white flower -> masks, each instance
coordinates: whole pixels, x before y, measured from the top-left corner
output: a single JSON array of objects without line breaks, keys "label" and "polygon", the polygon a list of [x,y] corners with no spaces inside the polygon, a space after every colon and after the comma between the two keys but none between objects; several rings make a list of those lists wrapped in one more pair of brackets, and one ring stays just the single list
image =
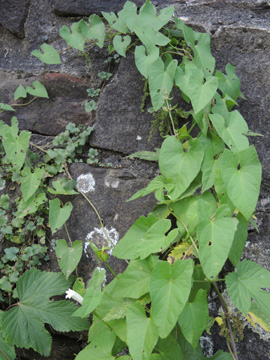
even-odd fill
[{"label": "white flower", "polygon": [[68,289],[68,291],[66,291],[66,295],[65,298],[69,299],[71,298],[80,303],[81,305],[83,301],[83,297],[79,294],[73,290],[72,289]]}]

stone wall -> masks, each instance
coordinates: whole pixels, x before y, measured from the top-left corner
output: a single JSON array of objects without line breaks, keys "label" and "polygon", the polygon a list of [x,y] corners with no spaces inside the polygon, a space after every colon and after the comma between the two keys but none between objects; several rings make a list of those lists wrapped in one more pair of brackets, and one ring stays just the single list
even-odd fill
[{"label": "stone wall", "polygon": [[[93,47],[89,53],[92,63],[91,67],[74,51],[63,53],[61,66],[50,66],[46,78],[46,86],[50,99],[39,99],[29,106],[16,111],[21,129],[31,130],[37,141],[41,142],[60,133],[69,122],[93,125],[95,130],[90,142],[91,147],[98,149],[100,162],[113,164],[112,169],[92,167],[86,164],[73,164],[70,168],[71,175],[81,183],[81,187],[98,209],[112,240],[116,241],[121,238],[137,217],[150,211],[156,202],[152,196],[129,203],[125,202],[135,191],[145,186],[157,173],[157,165],[143,161],[126,159],[127,155],[140,150],[152,150],[161,145],[161,138],[156,135],[151,142],[147,141],[151,126],[151,115],[141,113],[140,108],[143,91],[143,83],[130,55],[111,69],[113,76],[103,89],[99,98],[97,110],[94,115],[84,111],[83,106],[88,99],[86,89],[103,85],[96,73],[109,70],[105,63],[106,53]],[[255,137],[250,140],[256,147],[263,166],[263,177],[261,193],[256,213],[259,233],[251,227],[244,257],[255,261],[270,270],[269,260],[270,250],[270,130],[270,0],[157,0],[152,2],[160,7],[175,4],[175,14],[196,30],[210,33],[212,40],[212,51],[217,61],[217,69],[224,70],[227,63],[238,66],[236,73],[242,83],[241,90],[247,100],[239,100],[239,109],[247,121],[251,131],[263,134],[263,137]],[[85,0],[76,1],[46,0],[0,0],[0,101],[10,103],[19,84],[27,85],[37,79],[42,79],[43,64],[29,53],[45,42],[60,50],[66,45],[57,33],[62,25],[70,25],[84,16],[103,11],[118,11],[126,1],[103,0],[99,1]],[[87,281],[96,265],[93,255],[87,247],[86,239],[90,238],[97,244],[104,242],[96,215],[82,199],[75,196],[72,200],[74,208],[72,218],[67,224],[72,238],[85,241],[85,250],[80,271]],[[238,345],[241,360],[270,359],[269,341],[266,334],[254,332],[246,328],[244,341]],[[58,334],[54,339],[53,353],[48,359],[74,359],[73,352],[78,352],[82,344],[71,336],[67,338]],[[226,343],[216,334],[215,338],[205,340],[214,352],[220,348],[226,349]],[[22,350],[18,355],[18,359],[44,359],[32,352]],[[125,263],[111,258],[110,263],[119,272],[124,269]],[[0,119],[9,122],[10,114],[3,113]],[[57,269],[56,259],[52,257],[51,268]],[[145,1],[137,0],[136,4],[140,6]],[[61,230],[56,236],[61,239]]]}]

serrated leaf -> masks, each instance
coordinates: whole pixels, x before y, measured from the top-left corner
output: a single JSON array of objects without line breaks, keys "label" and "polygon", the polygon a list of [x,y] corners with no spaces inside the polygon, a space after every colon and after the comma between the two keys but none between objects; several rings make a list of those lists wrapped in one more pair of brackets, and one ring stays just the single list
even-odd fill
[{"label": "serrated leaf", "polygon": [[239,212],[237,215],[238,224],[237,228],[229,255],[229,259],[234,266],[236,267],[240,260],[246,243],[246,241],[248,234],[248,227],[249,223]]},{"label": "serrated leaf", "polygon": [[147,260],[132,260],[125,271],[122,274],[121,278],[117,281],[112,293],[113,296],[120,298],[120,297],[125,298],[127,297],[137,299],[149,292],[149,286],[151,271],[148,264]]},{"label": "serrated leaf", "polygon": [[144,307],[139,303],[137,302],[133,304],[126,307],[127,325],[127,341],[129,345],[129,350],[133,360],[143,360],[144,356],[148,358],[157,342],[159,337],[158,330],[152,318],[146,316]]},{"label": "serrated leaf", "polygon": [[48,200],[45,194],[46,193],[40,193],[37,195],[35,194],[30,197],[27,201],[24,201],[24,199],[21,200],[18,206],[18,211],[20,219],[21,218],[25,217],[27,215],[34,213],[38,210],[38,207]]},{"label": "serrated leaf", "polygon": [[113,45],[115,49],[118,53],[120,55],[124,57],[126,56],[126,50],[129,45],[131,42],[131,37],[128,35],[124,36],[122,41],[122,37],[120,35],[116,35],[113,40]]},{"label": "serrated leaf", "polygon": [[57,180],[52,182],[52,184],[55,189],[55,190],[51,188],[48,188],[48,191],[53,194],[58,195],[62,194],[65,195],[75,195],[79,193],[72,189],[76,186],[76,181],[72,180],[69,180],[65,178],[58,178]]},{"label": "serrated leaf", "polygon": [[260,327],[264,329],[265,331],[270,332],[270,316],[269,312],[268,314],[264,312],[254,303],[253,304],[252,302],[251,307],[248,313],[247,320],[256,328],[255,322],[256,323],[260,326]]},{"label": "serrated leaf", "polygon": [[52,200],[49,201],[49,223],[52,233],[53,234],[62,227],[63,224],[67,221],[70,216],[73,207],[71,203],[67,203],[62,207],[60,207],[60,201],[57,197],[56,199]]},{"label": "serrated leaf", "polygon": [[38,189],[42,178],[44,173],[44,169],[42,168],[36,168],[33,173],[32,173],[30,168],[24,168],[22,173],[21,184],[21,189],[23,196],[23,198],[24,202],[28,202],[27,201],[31,196],[35,194],[35,193]]},{"label": "serrated leaf", "polygon": [[176,324],[178,317],[182,311],[188,299],[192,283],[193,263],[192,259],[186,260],[178,260],[172,265],[164,261],[158,261],[153,269],[150,281],[150,294],[152,301],[151,314],[155,323],[159,330],[159,334],[161,338],[166,338]]},{"label": "serrated leaf", "polygon": [[16,90],[14,94],[14,100],[18,100],[20,97],[25,98],[27,97],[27,92],[25,88],[21,85],[19,85],[19,86]]},{"label": "serrated leaf", "polygon": [[148,215],[147,219],[143,216],[136,220],[134,224],[130,228],[124,236],[117,244],[113,250],[112,254],[118,258],[123,259],[131,259],[129,260],[135,259],[139,256],[136,255],[136,246],[140,240],[140,239],[144,237],[148,230],[158,219],[152,215]]},{"label": "serrated leaf", "polygon": [[236,67],[228,63],[226,66],[226,75],[219,71],[216,71],[215,75],[218,79],[218,85],[219,89],[224,93],[222,94],[228,94],[232,99],[237,100],[240,95],[240,83],[239,79],[235,74],[235,69]]},{"label": "serrated leaf", "polygon": [[50,272],[42,272],[34,268],[24,273],[17,283],[17,291],[19,302],[13,307],[2,315],[2,326],[4,336],[9,339],[10,343],[14,344],[18,347],[23,347],[27,349],[31,347],[42,355],[49,356],[51,345],[51,337],[48,331],[44,328],[44,323],[48,323],[59,331],[82,330],[88,328],[89,324],[87,320],[75,319],[70,316],[77,306],[68,301],[50,301],[49,297],[62,294],[69,286],[70,282],[66,281],[62,274]]},{"label": "serrated leaf", "polygon": [[177,65],[177,60],[172,60],[169,65],[165,69],[165,65],[160,57],[149,65],[149,87],[152,104],[155,111],[159,110],[165,102],[165,98],[169,97],[172,89],[173,85],[174,78]]},{"label": "serrated leaf", "polygon": [[207,324],[209,317],[208,311],[207,292],[201,289],[198,292],[193,302],[187,302],[187,303],[179,317],[178,322],[181,328],[182,332],[186,339],[192,346],[195,349],[197,346],[200,338]]},{"label": "serrated leaf", "polygon": [[270,288],[270,272],[266,269],[255,263],[255,262],[244,259],[243,261],[239,263],[237,267],[236,272],[230,273],[226,276],[226,283],[229,295],[231,299],[237,308],[246,316],[251,307],[251,297],[260,309],[270,315],[270,293],[261,288]]},{"label": "serrated leaf", "polygon": [[177,66],[175,77],[175,83],[185,95],[187,95],[190,99],[196,115],[199,112],[210,103],[216,92],[218,84],[218,81],[216,77],[210,76],[205,81],[203,71],[198,68],[191,63],[188,63],[185,67],[185,71],[181,68]]},{"label": "serrated leaf", "polygon": [[14,360],[16,359],[16,355],[14,345],[10,345],[6,342],[4,340],[2,336],[1,329],[0,332],[0,360]]},{"label": "serrated leaf", "polygon": [[209,221],[204,221],[200,223],[197,230],[197,234],[199,243],[199,256],[202,267],[205,274],[208,279],[214,279],[218,275],[222,268],[229,254],[231,248],[238,222],[235,218],[220,218]]},{"label": "serrated leaf", "polygon": [[4,103],[0,103],[0,110],[11,111],[17,111],[14,109],[9,105]]},{"label": "serrated leaf", "polygon": [[144,237],[141,238],[136,245],[135,251],[135,255],[136,255],[142,259],[144,259],[150,255],[156,253],[165,251],[169,246],[176,238],[178,234],[178,229],[171,230],[168,235],[164,235],[171,229],[171,221],[168,219],[161,219],[152,225],[148,230]]},{"label": "serrated leaf", "polygon": [[78,264],[81,258],[83,249],[82,244],[82,242],[78,240],[74,241],[71,246],[68,246],[66,240],[62,239],[61,240],[57,240],[57,245],[55,250],[59,266],[62,271],[67,279],[68,279],[71,274]]},{"label": "serrated leaf", "polygon": [[243,150],[249,147],[249,142],[247,138],[244,134],[248,132],[248,127],[246,122],[238,111],[234,111],[229,113],[227,120],[224,119],[221,115],[217,114],[210,114],[210,119],[217,131],[219,135],[230,149],[235,152]]},{"label": "serrated leaf", "polygon": [[32,51],[31,54],[32,55],[36,57],[44,63],[47,64],[61,64],[61,60],[59,54],[56,49],[52,46],[45,43],[41,45],[41,49],[43,52],[36,50]]},{"label": "serrated leaf", "polygon": [[32,84],[33,87],[28,86],[26,87],[26,91],[30,94],[34,96],[39,97],[49,98],[48,95],[46,88],[38,81],[34,81]]},{"label": "serrated leaf", "polygon": [[144,46],[140,45],[141,46],[136,46],[134,56],[135,54],[135,63],[137,68],[140,72],[145,78],[148,78],[149,74],[150,65],[159,58],[159,48],[155,46],[147,50],[147,56],[146,53],[146,49]]},{"label": "serrated leaf", "polygon": [[65,25],[59,30],[60,36],[65,40],[68,45],[79,50],[83,51],[85,42],[85,38],[83,34],[82,35],[82,30],[80,24],[81,23],[73,23],[71,26],[71,30]]},{"label": "serrated leaf", "polygon": [[2,142],[7,156],[13,167],[18,171],[20,170],[24,163],[26,157],[26,153],[28,149],[31,133],[27,131],[23,131],[18,135],[19,128],[18,127],[18,122],[16,117],[12,117],[11,122],[11,127],[5,124],[0,127],[0,134],[2,137]]},{"label": "serrated leaf", "polygon": [[103,294],[101,290],[101,286],[104,280],[104,278],[106,271],[104,270],[100,270],[96,268],[93,275],[92,279],[90,280],[85,294],[83,300],[82,306],[78,309],[77,309],[73,315],[73,316],[86,317],[90,315],[96,308],[100,303],[102,298]]},{"label": "serrated leaf", "polygon": [[203,158],[203,149],[201,144],[198,139],[193,139],[189,140],[188,145],[188,149],[184,150],[181,142],[174,137],[170,135],[163,143],[160,151],[159,164],[160,170],[163,176],[167,179],[173,179],[176,184],[174,189],[167,194],[172,198],[170,199],[177,199],[189,186],[198,174],[200,170],[201,165]]},{"label": "serrated leaf", "polygon": [[222,161],[222,175],[228,195],[233,204],[234,204],[247,220],[249,220],[256,206],[259,194],[261,178],[261,166],[254,146],[252,146],[236,154],[234,154],[230,151],[226,149],[223,154]]}]

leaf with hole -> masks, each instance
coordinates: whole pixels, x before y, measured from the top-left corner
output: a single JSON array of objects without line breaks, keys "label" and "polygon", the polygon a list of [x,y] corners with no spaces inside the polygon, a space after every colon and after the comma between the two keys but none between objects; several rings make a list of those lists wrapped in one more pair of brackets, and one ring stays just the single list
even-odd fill
[{"label": "leaf with hole", "polygon": [[204,221],[199,224],[198,227],[197,233],[199,245],[199,256],[202,267],[205,274],[208,279],[214,279],[219,273],[228,257],[233,241],[238,222],[236,218],[227,218],[223,217],[225,218],[221,218],[208,221]]},{"label": "leaf with hole", "polygon": [[52,46],[45,43],[41,45],[41,49],[43,52],[36,50],[32,51],[31,54],[32,55],[36,57],[44,63],[47,64],[61,64],[61,60],[59,54],[56,49]]},{"label": "leaf with hole", "polygon": [[55,249],[55,254],[56,252],[57,259],[59,266],[66,278],[67,280],[71,274],[75,269],[79,262],[81,258],[83,249],[82,244],[82,242],[78,240],[74,241],[71,246],[68,246],[66,240],[63,239],[57,240],[57,245]]},{"label": "leaf with hole", "polygon": [[159,334],[161,338],[166,338],[170,333],[176,324],[178,317],[182,311],[188,299],[192,283],[193,263],[192,259],[186,260],[178,260],[172,265],[164,261],[158,261],[153,269],[150,281],[150,294],[152,302],[151,315],[159,330]]},{"label": "leaf with hole", "polygon": [[70,216],[73,207],[71,203],[66,203],[62,208],[60,205],[60,201],[57,197],[56,199],[52,200],[49,201],[49,223],[52,233],[53,234],[61,228],[68,219]]},{"label": "leaf with hole", "polygon": [[26,216],[27,215],[35,213],[41,205],[45,203],[47,200],[45,193],[38,193],[40,194],[35,195],[37,194],[32,195],[27,201],[24,201],[24,198],[22,198],[18,205],[18,210],[19,218],[22,218]]},{"label": "leaf with hole", "polygon": [[48,95],[46,88],[38,81],[34,81],[32,85],[33,87],[28,86],[26,87],[26,91],[30,94],[36,97],[40,97],[49,98]]},{"label": "leaf with hole", "polygon": [[234,204],[247,220],[249,220],[255,209],[259,194],[261,179],[261,174],[262,172],[260,163],[254,146],[250,146],[250,147],[235,154],[226,149],[223,154],[222,161],[222,175],[228,195],[233,204]]},{"label": "leaf with hole", "polygon": [[253,300],[260,309],[270,315],[270,293],[261,289],[270,288],[270,273],[267,269],[262,267],[254,262],[245,259],[237,265],[236,272],[230,273],[226,276],[226,283],[229,295],[231,299],[237,308],[246,316],[252,305],[251,297]]}]

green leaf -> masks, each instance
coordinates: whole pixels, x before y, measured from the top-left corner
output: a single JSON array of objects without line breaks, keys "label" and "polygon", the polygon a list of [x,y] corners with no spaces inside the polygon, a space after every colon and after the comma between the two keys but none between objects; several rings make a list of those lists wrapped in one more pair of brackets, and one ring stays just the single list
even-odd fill
[{"label": "green leaf", "polygon": [[32,55],[36,57],[44,63],[47,64],[61,64],[61,60],[59,54],[56,49],[52,46],[45,43],[41,45],[41,49],[43,52],[36,50],[32,51],[31,54]]},{"label": "green leaf", "polygon": [[123,259],[131,259],[129,260],[135,259],[139,256],[136,255],[136,245],[139,243],[140,239],[144,237],[148,230],[158,219],[154,215],[150,215],[146,218],[143,216],[136,220],[134,224],[130,228],[125,235],[117,244],[113,250],[112,255],[118,258]]},{"label": "green leaf", "polygon": [[149,87],[152,104],[155,111],[159,110],[163,105],[166,97],[167,99],[170,95],[173,85],[174,78],[177,65],[177,60],[172,60],[165,70],[165,65],[160,57],[149,65]]},{"label": "green leaf", "polygon": [[196,114],[209,104],[217,91],[218,81],[216,77],[210,76],[204,82],[204,75],[203,71],[198,68],[191,63],[188,63],[185,67],[185,71],[181,68],[177,66],[175,77],[175,83],[180,89],[186,95],[190,98],[192,105],[194,109],[194,113]]},{"label": "green leaf", "polygon": [[158,59],[159,55],[159,48],[155,46],[147,50],[147,56],[146,53],[146,49],[144,46],[140,45],[141,46],[136,46],[135,51],[135,63],[137,68],[142,75],[147,79],[149,75],[150,65],[153,63]]},{"label": "green leaf", "polygon": [[81,258],[83,249],[82,244],[82,242],[78,240],[74,241],[70,247],[68,245],[66,241],[66,240],[61,239],[63,240],[57,240],[57,245],[55,250],[57,258],[58,263],[60,268],[66,277],[67,280],[71,274],[78,264]]},{"label": "green leaf", "polygon": [[98,40],[96,44],[101,48],[103,47],[105,38],[105,26],[103,22],[99,16],[95,14],[93,14],[89,17],[88,21],[90,25],[90,28],[84,20],[81,20],[79,23],[81,27],[83,35],[87,37],[90,40]]},{"label": "green leaf", "polygon": [[49,201],[49,223],[52,233],[53,234],[62,227],[63,224],[67,221],[70,216],[73,207],[71,203],[70,202],[65,204],[61,209],[60,205],[60,201],[57,197],[56,199],[52,200]]},{"label": "green leaf", "polygon": [[75,195],[79,193],[74,190],[73,190],[76,185],[76,181],[74,180],[69,180],[65,178],[58,178],[57,180],[52,182],[52,184],[55,189],[55,190],[51,188],[48,188],[48,191],[53,194],[58,195],[62,194],[65,195]]},{"label": "green leaf", "polygon": [[199,172],[203,158],[203,149],[201,144],[198,139],[193,139],[189,140],[188,145],[188,149],[184,150],[181,142],[174,137],[170,135],[163,143],[160,151],[159,164],[160,170],[162,174],[167,179],[173,179],[176,184],[174,189],[168,193],[171,199],[176,199],[188,188],[191,183],[195,178]]},{"label": "green leaf", "polygon": [[48,200],[47,199],[45,193],[39,193],[36,197],[36,193],[32,196],[26,201],[24,201],[23,197],[18,206],[18,213],[20,218],[22,218],[26,216],[27,215],[34,213],[38,210],[39,206]]},{"label": "green leaf", "polygon": [[59,31],[60,35],[66,42],[67,44],[68,45],[79,50],[83,51],[85,42],[85,38],[83,34],[82,35],[82,30],[80,25],[80,21],[79,23],[73,23],[71,26],[71,33],[69,29],[65,24]]},{"label": "green leaf", "polygon": [[245,149],[249,147],[249,142],[247,138],[244,134],[248,132],[248,127],[246,122],[238,111],[234,111],[229,113],[227,121],[222,117],[218,114],[213,114],[209,116],[211,121],[216,129],[219,135],[230,149],[235,152],[238,152]]},{"label": "green leaf", "polygon": [[248,234],[248,228],[249,222],[240,214],[242,213],[238,213],[237,216],[238,223],[237,230],[236,230],[233,242],[229,255],[229,259],[234,266],[236,267],[240,260],[246,243],[246,241]]},{"label": "green leaf", "polygon": [[39,97],[49,98],[48,95],[46,88],[38,81],[34,81],[32,85],[33,87],[28,86],[26,87],[26,91],[30,94],[34,96]]},{"label": "green leaf", "polygon": [[202,267],[205,274],[208,279],[214,279],[218,275],[222,268],[229,254],[231,248],[238,222],[236,218],[220,218],[210,221],[204,221],[200,223],[197,230],[197,234],[199,243],[199,256]]},{"label": "green leaf", "polygon": [[0,331],[0,360],[14,360],[16,359],[16,355],[14,346],[12,345],[10,345],[6,342],[5,341],[2,336],[1,329]]},{"label": "green leaf", "polygon": [[173,335],[170,334],[166,339],[159,339],[158,343],[156,347],[158,351],[158,353],[153,354],[152,353],[148,360],[187,360],[183,357],[182,350],[176,339]]},{"label": "green leaf", "polygon": [[248,314],[247,319],[256,329],[256,327],[255,323],[259,324],[259,326],[265,330],[265,331],[270,332],[270,315],[269,313],[267,314],[263,311],[253,302],[251,305],[251,309],[250,307]]},{"label": "green leaf", "polygon": [[44,323],[48,323],[58,331],[77,331],[87,329],[89,325],[88,320],[75,319],[70,316],[76,308],[76,305],[68,301],[50,301],[49,298],[53,296],[60,295],[70,286],[70,282],[66,281],[62,274],[50,272],[42,272],[34,268],[24,273],[17,283],[17,291],[19,302],[13,307],[2,315],[2,324],[3,334],[10,342],[18,347],[23,347],[27,349],[31,347],[42,355],[49,356],[51,347],[51,336],[44,326]]},{"label": "green leaf", "polygon": [[95,359],[98,360],[114,360],[115,358],[111,353],[115,342],[116,336],[115,334],[106,324],[99,320],[95,320],[93,324],[90,329],[90,332],[95,335],[88,340],[92,342],[87,346],[76,356],[75,360]]},{"label": "green leaf", "polygon": [[188,342],[192,345],[194,349],[197,347],[199,340],[207,324],[209,317],[208,311],[207,292],[201,289],[198,292],[193,302],[188,302],[184,308],[178,319],[178,322],[181,328],[183,334]]},{"label": "green leaf", "polygon": [[26,157],[26,153],[28,149],[31,133],[27,131],[23,131],[18,135],[19,128],[18,127],[18,122],[16,117],[12,117],[11,122],[11,127],[5,124],[0,127],[0,134],[2,137],[2,142],[7,156],[13,167],[18,171],[20,170],[24,163]]},{"label": "green leaf", "polygon": [[120,297],[125,298],[127,297],[137,299],[149,292],[149,287],[151,271],[148,264],[147,260],[132,260],[125,271],[122,274],[121,278],[117,282],[112,292],[113,296],[120,298]]},{"label": "green leaf", "polygon": [[254,146],[252,146],[234,155],[231,151],[225,149],[222,160],[222,175],[228,195],[233,204],[234,204],[247,220],[249,220],[256,206],[259,194],[261,178],[261,166]]},{"label": "green leaf", "polygon": [[266,269],[255,263],[251,261],[245,259],[239,263],[237,267],[236,272],[230,273],[226,276],[226,283],[229,295],[231,299],[237,308],[246,316],[251,307],[251,297],[260,309],[270,315],[270,293],[261,288],[270,288],[270,272]]},{"label": "green leaf", "polygon": [[131,42],[131,37],[128,35],[124,36],[122,41],[122,37],[120,35],[116,35],[113,40],[113,45],[115,49],[118,53],[120,55],[124,57],[126,56],[126,50],[129,45]]},{"label": "green leaf", "polygon": [[78,309],[77,309],[73,315],[73,316],[86,317],[90,315],[96,308],[100,303],[103,295],[101,288],[102,283],[104,282],[105,270],[100,270],[96,268],[93,275],[92,279],[90,280],[85,294],[83,300],[82,306]]},{"label": "green leaf", "polygon": [[21,190],[23,195],[23,199],[26,203],[31,196],[35,194],[35,193],[38,189],[42,178],[44,173],[44,169],[42,168],[36,168],[33,173],[32,173],[30,168],[24,168],[22,172],[21,185]]},{"label": "green leaf", "polygon": [[152,301],[151,314],[155,323],[158,327],[160,336],[162,338],[166,338],[176,324],[178,317],[182,311],[188,299],[192,283],[193,263],[192,259],[186,260],[178,260],[172,265],[164,261],[158,261],[153,269],[150,281],[150,294]]},{"label": "green leaf", "polygon": [[149,161],[158,161],[159,159],[159,150],[161,149],[154,149],[156,150],[155,152],[151,151],[142,151],[136,152],[130,155],[127,156],[130,158],[137,158]]},{"label": "green leaf", "polygon": [[127,341],[129,345],[129,350],[133,360],[143,360],[143,355],[147,358],[151,353],[158,340],[159,335],[158,330],[152,318],[146,316],[144,308],[140,303],[137,302],[133,304],[126,307],[127,325]]},{"label": "green leaf", "polygon": [[178,230],[176,229],[172,230],[168,235],[164,235],[171,229],[171,221],[168,219],[161,219],[152,225],[147,231],[144,237],[141,238],[136,245],[135,251],[135,255],[143,259],[147,258],[150,254],[152,254],[165,251],[169,246],[176,238],[178,234]]},{"label": "green leaf", "polygon": [[0,103],[0,110],[11,111],[17,111],[14,109],[9,105],[4,103]]},{"label": "green leaf", "polygon": [[232,99],[237,100],[240,95],[240,83],[239,79],[235,74],[235,68],[237,67],[230,65],[232,64],[227,64],[226,67],[226,71],[227,75],[225,75],[221,72],[220,71],[216,71],[215,75],[218,79],[218,88],[225,94],[229,95]]},{"label": "green leaf", "polygon": [[21,85],[19,85],[19,86],[16,90],[14,94],[14,99],[15,101],[19,99],[20,97],[25,98],[27,97],[27,92],[25,88]]}]

